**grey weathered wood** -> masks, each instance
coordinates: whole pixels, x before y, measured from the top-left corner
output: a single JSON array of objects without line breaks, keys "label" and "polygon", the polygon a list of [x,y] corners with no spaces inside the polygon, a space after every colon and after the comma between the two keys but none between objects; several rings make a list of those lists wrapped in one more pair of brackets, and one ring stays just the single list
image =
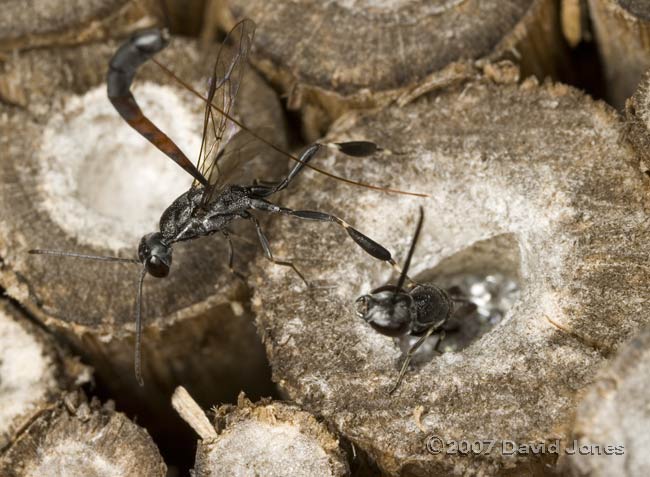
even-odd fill
[{"label": "grey weathered wood", "polygon": [[82,395],[74,393],[68,395],[52,409],[45,412],[35,419],[0,459],[0,474],[7,477],[41,476],[46,477],[62,476],[77,477],[95,476],[100,477],[125,476],[165,476],[167,469],[155,445],[146,431],[132,422],[123,414],[116,412],[110,403],[102,405],[94,398],[89,404]]},{"label": "grey weathered wood", "polygon": [[589,0],[590,12],[596,39],[605,70],[608,99],[616,108],[623,108],[625,102],[634,92],[643,74],[650,66],[650,6],[648,2],[633,0]]},{"label": "grey weathered wood", "polygon": [[285,256],[310,256],[324,259],[302,269],[308,279],[316,278],[333,288],[307,292],[290,272],[262,269],[254,300],[259,327],[264,331],[275,380],[290,398],[319,413],[390,475],[446,475],[453,472],[489,475],[518,475],[546,471],[558,455],[521,455],[516,459],[496,451],[489,456],[429,454],[424,446],[427,436],[438,435],[445,439],[508,439],[522,444],[568,438],[580,390],[590,383],[598,366],[630,335],[649,322],[650,270],[647,266],[647,188],[634,151],[621,135],[624,124],[613,109],[568,86],[557,84],[496,84],[484,77],[423,97],[402,108],[391,108],[374,113],[343,116],[327,137],[335,142],[357,136],[376,141],[388,151],[364,162],[333,158],[329,164],[340,173],[378,184],[429,193],[432,198],[421,200],[360,190],[317,177],[287,200],[289,206],[334,212],[393,251],[397,260],[404,260],[420,204],[427,214],[410,275],[442,278],[449,274],[506,271],[519,277],[522,294],[504,321],[460,352],[448,352],[409,372],[394,396],[387,395],[397,376],[402,353],[392,339],[379,335],[355,315],[355,298],[390,280],[390,268],[368,257],[338,228],[329,224],[274,221],[272,247]]},{"label": "grey weathered wood", "polygon": [[616,357],[599,371],[596,381],[589,387],[578,408],[572,436],[574,440],[570,446],[576,450],[565,456],[563,464],[567,475],[576,476],[642,476],[650,473],[650,460],[645,449],[647,441],[647,430],[650,423],[647,410],[650,406],[647,389],[650,385],[650,329],[646,328],[622,346]]},{"label": "grey weathered wood", "polygon": [[391,101],[405,89],[414,87],[423,82],[435,81],[438,72],[454,61],[507,56],[517,58],[523,66],[525,75],[536,74],[541,78],[556,74],[564,55],[556,2],[545,0],[518,0],[510,2],[477,0],[371,2],[367,1],[345,1],[323,2],[315,0],[304,0],[291,2],[259,0],[214,0],[229,10],[217,9],[214,15],[226,31],[238,19],[248,16],[258,23],[255,64],[267,77],[280,86],[288,96],[289,108],[302,109],[307,138],[319,137],[332,120],[350,108],[369,107]]},{"label": "grey weathered wood", "polygon": [[31,322],[13,305],[3,298],[0,302],[0,452],[13,442],[30,423],[45,411],[52,408],[64,392],[74,389],[90,380],[90,370],[55,343],[53,337]]},{"label": "grey weathered wood", "polygon": [[[143,373],[146,386],[140,389],[134,378],[133,363],[135,299],[139,266],[27,255],[29,248],[43,248],[135,257],[140,236],[153,231],[164,208],[192,182],[190,177],[128,127],[107,102],[103,84],[108,60],[117,47],[116,43],[71,48],[33,51],[16,57],[6,75],[19,77],[25,108],[3,108],[0,123],[3,173],[0,179],[0,251],[4,265],[0,273],[0,283],[36,317],[67,340],[95,368],[98,378],[117,399],[129,396],[129,405],[135,407],[140,417],[155,426],[166,426],[170,422],[159,415],[170,412],[169,396],[177,384],[184,383],[201,401],[233,399],[242,388],[259,395],[272,393],[267,361],[248,312],[248,288],[228,270],[228,246],[221,234],[176,245],[171,275],[163,280],[147,277],[144,289]],[[136,80],[136,95],[154,122],[163,119],[170,137],[193,141],[195,151],[186,142],[178,145],[192,158],[197,156],[203,124],[203,103],[165,77],[155,65],[146,65]],[[264,128],[264,133],[282,147],[285,140],[284,117],[274,92],[250,70],[240,92],[237,113],[252,128]],[[207,90],[207,71],[211,69],[215,51],[205,58],[193,43],[176,40],[158,58],[201,91]],[[235,268],[244,275],[259,248],[252,227],[247,222],[233,239],[236,251]],[[260,179],[278,178],[287,170],[287,160],[271,154],[261,156]],[[170,104],[156,104],[161,98]]]},{"label": "grey weathered wood", "polygon": [[650,72],[646,72],[640,82],[633,96],[626,101],[625,110],[625,114],[627,122],[626,138],[633,144],[640,160],[639,167],[645,174],[650,175]]},{"label": "grey weathered wood", "polygon": [[[318,422],[314,416],[294,405],[268,399],[253,403],[244,397],[243,392],[239,397],[237,405],[225,405],[215,409],[214,434],[203,438],[198,444],[194,472],[199,477],[242,475],[263,475],[269,477],[296,476],[325,476],[337,477],[350,475],[349,465],[337,439],[323,423]],[[177,409],[196,407],[188,393],[175,394]],[[186,420],[199,432],[195,415]]]},{"label": "grey weathered wood", "polygon": [[1,0],[0,5],[2,12],[0,16],[0,51],[18,48],[28,48],[55,45],[68,45],[94,41],[126,34],[134,29],[152,25],[155,21],[152,0]]}]

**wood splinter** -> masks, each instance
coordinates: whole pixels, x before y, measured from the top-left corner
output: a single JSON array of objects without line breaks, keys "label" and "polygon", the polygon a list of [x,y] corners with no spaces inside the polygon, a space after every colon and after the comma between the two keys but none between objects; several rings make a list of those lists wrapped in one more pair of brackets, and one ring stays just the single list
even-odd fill
[{"label": "wood splinter", "polygon": [[293,405],[266,399],[254,404],[241,393],[237,405],[225,405],[215,409],[215,424],[211,424],[203,411],[183,387],[178,387],[172,398],[172,404],[177,411],[202,439],[198,445],[194,470],[196,476],[262,475],[268,477],[279,477],[289,475],[298,477],[323,476],[348,476],[350,471],[344,454],[339,447],[339,442],[322,423],[318,422],[313,416]]},{"label": "wood splinter", "polygon": [[178,386],[172,396],[172,405],[187,424],[204,440],[216,438],[217,434],[214,428],[210,423],[207,417],[200,407],[183,386]]}]

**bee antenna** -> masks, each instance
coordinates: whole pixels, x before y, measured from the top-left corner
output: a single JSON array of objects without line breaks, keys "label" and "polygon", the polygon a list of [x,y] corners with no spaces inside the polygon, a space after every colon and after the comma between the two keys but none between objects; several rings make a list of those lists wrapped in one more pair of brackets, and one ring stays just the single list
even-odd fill
[{"label": "bee antenna", "polygon": [[410,248],[401,273],[397,283],[394,297],[396,297],[398,292],[401,290],[407,277],[408,272],[413,254],[419,237],[423,222],[424,214],[422,205],[419,208],[419,217],[415,232],[411,242]]},{"label": "bee antenna", "polygon": [[40,255],[62,256],[85,259],[90,260],[111,262],[128,263],[140,264],[140,261],[136,259],[130,259],[118,257],[105,256],[91,255],[72,252],[61,251],[41,249],[32,249],[28,251],[29,254]]}]

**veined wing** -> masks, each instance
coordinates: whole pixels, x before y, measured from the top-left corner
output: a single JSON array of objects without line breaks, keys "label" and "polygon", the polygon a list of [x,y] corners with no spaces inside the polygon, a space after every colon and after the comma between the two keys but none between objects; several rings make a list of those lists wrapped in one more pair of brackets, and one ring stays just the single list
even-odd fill
[{"label": "veined wing", "polygon": [[[204,173],[213,177],[212,185],[208,183],[205,189],[207,193],[204,202],[213,198],[215,188],[224,182],[219,180],[219,173],[209,173],[215,167],[222,144],[226,142],[224,136],[232,136],[238,128],[246,128],[243,124],[230,114],[230,109],[239,86],[245,61],[252,44],[255,26],[251,20],[246,19],[236,25],[228,35],[227,40],[234,40],[235,47],[233,51],[229,53],[223,46],[213,70],[213,80],[210,87],[210,98],[205,97],[189,84],[180,78],[172,71],[154,59],[153,61],[171,78],[180,84],[193,94],[206,102],[206,108],[204,126],[204,136],[198,162],[199,167]],[[339,176],[310,164],[305,164],[306,167],[334,179],[353,185],[383,192],[430,198],[429,194],[405,191],[376,185]],[[261,136],[256,137],[278,153],[282,154],[296,162],[300,162],[299,158],[285,151],[277,145]],[[349,148],[348,155],[362,155],[361,152],[367,152],[365,146],[355,147]],[[215,121],[211,108],[219,115],[219,119]],[[227,130],[228,121],[233,125],[231,130]],[[220,76],[223,80],[218,79],[217,71],[223,72]],[[255,131],[248,131],[255,136]],[[195,180],[194,186],[199,186]],[[224,88],[227,82],[229,86]],[[221,88],[225,89],[218,93]]]},{"label": "veined wing", "polygon": [[271,182],[281,179],[282,175],[286,173],[285,169],[279,166],[284,155],[278,153],[259,140],[258,136],[273,138],[274,129],[270,127],[256,128],[255,135],[246,130],[239,130],[221,150],[215,162],[215,166],[212,170],[212,175],[205,178],[211,183],[216,183],[210,194],[204,194],[203,198],[206,204],[213,200],[224,187],[229,184],[250,185],[257,179],[264,179]]},{"label": "veined wing", "polygon": [[[202,142],[197,165],[199,170],[208,181],[203,193],[202,204],[209,202],[215,193],[223,183],[220,178],[225,169],[219,164],[224,156],[222,152],[222,146],[228,143],[238,130],[238,126],[228,119],[238,93],[248,56],[252,45],[256,23],[249,19],[245,19],[240,22],[229,32],[220,49],[212,70],[204,117],[204,124]],[[218,113],[219,109],[227,114]],[[195,181],[194,186],[200,185]]]}]

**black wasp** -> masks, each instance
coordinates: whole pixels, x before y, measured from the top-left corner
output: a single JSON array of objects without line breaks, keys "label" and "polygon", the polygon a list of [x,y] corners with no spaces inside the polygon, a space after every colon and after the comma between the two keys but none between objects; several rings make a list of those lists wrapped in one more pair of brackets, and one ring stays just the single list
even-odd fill
[{"label": "black wasp", "polygon": [[[305,278],[291,262],[274,259],[267,239],[252,211],[291,216],[303,219],[336,223],[344,228],[353,240],[371,256],[395,265],[389,251],[339,218],[323,212],[306,210],[294,210],[271,203],[267,198],[285,189],[305,166],[347,182],[376,189],[381,188],[338,177],[311,166],[309,162],[325,146],[318,143],[311,145],[297,158],[281,150],[244,126],[230,115],[241,81],[247,57],[252,45],[255,28],[253,20],[245,19],[237,24],[223,42],[233,44],[232,48],[222,46],[212,69],[204,116],[202,143],[197,166],[193,164],[173,141],[155,126],[142,112],[130,90],[133,79],[139,67],[168,45],[169,37],[165,30],[153,29],[137,33],[117,50],[110,62],[107,78],[107,90],[109,99],[126,122],[194,177],[195,181],[187,192],[178,197],[163,213],[160,219],[160,231],[147,234],[140,240],[137,259],[98,256],[50,250],[30,250],[30,253],[75,257],[85,259],[142,264],[137,290],[136,315],[135,372],[138,381],[142,386],[141,365],[142,293],[144,279],[147,273],[155,277],[166,277],[170,271],[173,247],[175,243],[221,232],[229,244],[229,265],[232,271],[233,249],[227,226],[236,219],[244,219],[253,223],[266,258],[276,264],[290,267],[306,282]],[[243,178],[242,169],[256,154],[244,154],[246,141],[244,132],[287,155],[297,162],[284,179],[275,183],[253,182],[249,185],[237,185]],[[374,143],[362,141],[333,144],[344,154],[361,157],[373,154],[378,148]],[[163,66],[155,62],[169,75],[198,96],[202,96]]]},{"label": "black wasp", "polygon": [[[435,332],[439,335],[433,350],[437,352],[446,332],[446,326],[456,310],[456,303],[468,304],[467,300],[433,284],[419,284],[406,277],[422,226],[424,216],[422,207],[419,208],[419,218],[406,260],[396,285],[384,285],[357,299],[357,315],[369,324],[378,332],[389,337],[413,336],[419,338],[411,347],[406,355],[396,382],[389,391],[390,395],[399,387],[413,356],[420,346]],[[407,278],[411,283],[409,288],[404,288]]]}]

